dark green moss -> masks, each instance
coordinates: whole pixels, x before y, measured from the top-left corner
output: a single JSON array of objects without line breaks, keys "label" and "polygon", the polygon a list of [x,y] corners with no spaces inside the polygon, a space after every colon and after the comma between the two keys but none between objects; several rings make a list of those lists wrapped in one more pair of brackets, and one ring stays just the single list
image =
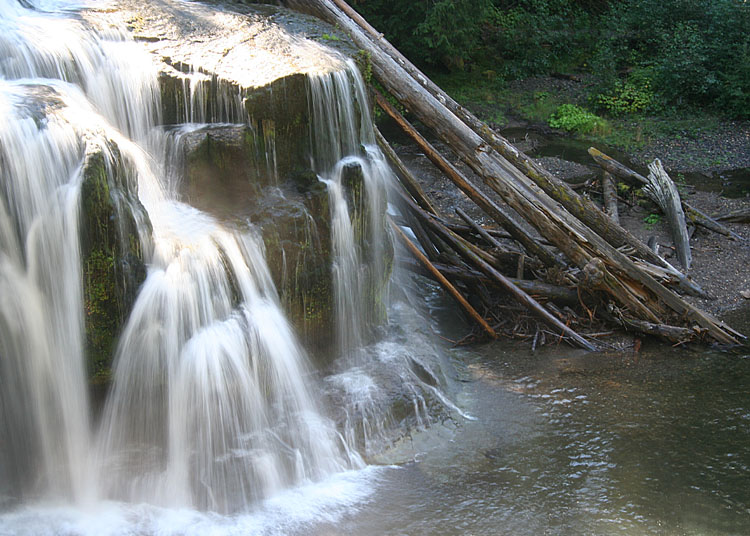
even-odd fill
[{"label": "dark green moss", "polygon": [[145,220],[145,212],[136,199],[134,185],[120,162],[119,152],[111,146],[112,162],[101,149],[87,156],[81,190],[81,243],[82,249],[87,367],[92,381],[100,382],[109,377],[117,336],[133,301],[138,287],[145,278],[145,270],[138,231],[133,210],[141,211]]}]

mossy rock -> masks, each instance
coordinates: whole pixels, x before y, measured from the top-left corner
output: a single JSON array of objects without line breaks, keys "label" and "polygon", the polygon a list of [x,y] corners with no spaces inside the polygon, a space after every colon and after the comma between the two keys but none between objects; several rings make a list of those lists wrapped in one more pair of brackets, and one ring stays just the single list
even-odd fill
[{"label": "mossy rock", "polygon": [[148,216],[137,198],[137,188],[134,177],[123,166],[119,152],[113,143],[107,147],[98,147],[88,152],[85,160],[81,190],[81,239],[83,271],[87,368],[93,384],[108,382],[117,337],[134,301],[138,288],[145,278],[146,273],[136,219],[147,222]]},{"label": "mossy rock", "polygon": [[307,348],[317,355],[330,355],[335,339],[335,318],[333,296],[330,214],[327,190],[316,180],[305,188],[300,187],[299,178],[280,191],[267,190],[266,197],[259,202],[253,220],[260,227],[266,248],[267,261],[283,306],[291,322],[304,341]]}]

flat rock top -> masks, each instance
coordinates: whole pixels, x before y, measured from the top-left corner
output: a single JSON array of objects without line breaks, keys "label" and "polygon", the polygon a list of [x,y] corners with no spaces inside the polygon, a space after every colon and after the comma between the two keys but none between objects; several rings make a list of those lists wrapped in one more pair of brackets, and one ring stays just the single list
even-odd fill
[{"label": "flat rock top", "polygon": [[[175,75],[174,66],[185,65],[202,72],[217,75],[225,80],[246,88],[261,87],[280,78],[298,73],[304,74],[323,73],[340,69],[344,51],[351,54],[351,46],[329,26],[317,19],[281,8],[264,5],[249,6],[229,3],[211,5],[179,0],[114,0],[104,8],[87,10],[83,15],[87,22],[100,30],[117,29],[129,34],[137,41],[141,41],[160,63],[160,70]],[[328,41],[321,44],[315,38]]]}]

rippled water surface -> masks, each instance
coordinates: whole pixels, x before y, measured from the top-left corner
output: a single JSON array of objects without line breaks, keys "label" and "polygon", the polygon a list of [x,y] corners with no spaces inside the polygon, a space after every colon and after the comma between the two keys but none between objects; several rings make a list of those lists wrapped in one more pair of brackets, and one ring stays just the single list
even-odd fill
[{"label": "rippled water surface", "polygon": [[564,348],[547,348],[534,354],[503,341],[460,354],[458,366],[462,389],[457,397],[461,406],[477,420],[450,421],[409,439],[388,454],[386,461],[400,464],[399,468],[387,471],[368,504],[355,515],[320,534],[488,535],[493,534],[610,534],[719,535],[750,534],[750,352],[723,353],[646,345],[640,353],[584,354]]}]

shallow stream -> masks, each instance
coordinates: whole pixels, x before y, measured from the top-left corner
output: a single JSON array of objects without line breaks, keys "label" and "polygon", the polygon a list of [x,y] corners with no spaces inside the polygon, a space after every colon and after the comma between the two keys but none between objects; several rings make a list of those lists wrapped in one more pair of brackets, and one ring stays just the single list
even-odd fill
[{"label": "shallow stream", "polygon": [[[357,514],[315,534],[494,535],[587,534],[726,535],[750,533],[750,349],[733,352],[678,348],[647,342],[639,353],[623,352],[588,354],[565,347],[549,346],[532,354],[527,345],[499,342],[455,353],[460,382],[456,401],[475,421],[457,418],[415,435],[385,455],[383,461],[400,465],[383,473],[373,495]],[[746,310],[731,320],[743,330],[749,324]]]}]

